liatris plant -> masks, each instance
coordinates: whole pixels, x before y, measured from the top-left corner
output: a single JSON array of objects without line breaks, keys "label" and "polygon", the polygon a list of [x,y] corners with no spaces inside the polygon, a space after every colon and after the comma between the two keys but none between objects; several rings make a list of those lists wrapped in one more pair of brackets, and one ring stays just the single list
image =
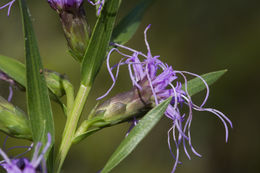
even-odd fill
[{"label": "liatris plant", "polygon": [[[18,0],[22,17],[25,45],[26,65],[14,59],[0,55],[0,79],[10,83],[8,100],[0,96],[0,130],[9,136],[20,139],[25,139],[31,141],[32,145],[28,147],[26,152],[33,150],[31,159],[25,158],[22,153],[14,157],[7,156],[8,149],[4,146],[0,150],[0,154],[3,159],[0,164],[9,173],[61,172],[64,161],[73,144],[78,143],[102,129],[125,122],[131,122],[132,124],[125,138],[100,172],[108,173],[125,158],[126,158],[159,121],[164,116],[172,121],[171,125],[168,129],[168,149],[176,161],[171,172],[175,172],[179,162],[180,149],[183,148],[185,154],[190,160],[189,148],[196,156],[201,156],[192,145],[191,136],[191,124],[193,116],[193,111],[207,111],[218,117],[224,125],[226,133],[226,142],[228,138],[228,126],[232,127],[231,121],[221,112],[215,109],[204,107],[209,95],[209,86],[224,74],[226,70],[208,73],[201,76],[190,72],[176,70],[171,66],[161,60],[159,56],[154,56],[148,42],[148,32],[150,25],[144,30],[144,43],[147,48],[146,53],[123,45],[135,34],[141,20],[142,16],[147,8],[153,1],[145,0],[141,2],[115,26],[116,17],[122,0],[89,0],[85,2],[81,0],[48,0],[49,6],[58,13],[71,56],[78,62],[81,68],[81,75],[80,86],[75,97],[73,86],[67,78],[57,72],[45,69],[42,64],[28,8],[25,0]],[[99,71],[105,61],[112,80],[112,86],[107,86],[108,91],[96,99],[102,102],[94,107],[87,118],[81,122],[79,120],[91,89]],[[53,115],[50,103],[50,99],[58,103],[66,116],[66,122],[61,141],[55,141]],[[106,98],[116,83],[119,73],[119,68],[127,67],[129,73],[129,77],[132,82],[132,89],[123,93],[118,94],[106,100]],[[27,92],[27,114],[11,103],[14,88]],[[97,20],[94,28],[89,27],[83,3],[96,6],[96,11]],[[206,89],[206,95],[203,102],[199,105],[193,103],[192,96]],[[109,64],[114,52],[122,56],[115,65]],[[9,16],[14,0],[0,7],[0,9],[7,8]],[[61,97],[66,97],[66,103],[61,102]],[[188,81],[187,76],[193,76],[194,79]],[[56,142],[61,145],[54,148]]]}]

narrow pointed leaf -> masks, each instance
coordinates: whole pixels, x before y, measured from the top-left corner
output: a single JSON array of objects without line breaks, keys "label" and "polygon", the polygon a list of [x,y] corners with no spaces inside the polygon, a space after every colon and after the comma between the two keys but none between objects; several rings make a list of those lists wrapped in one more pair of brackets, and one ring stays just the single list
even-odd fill
[{"label": "narrow pointed leaf", "polygon": [[26,74],[25,65],[20,62],[16,60],[15,59],[0,55],[0,71],[3,71],[5,73],[17,82],[23,86],[26,87]]},{"label": "narrow pointed leaf", "polygon": [[169,98],[148,112],[139,122],[131,131],[128,136],[124,139],[116,150],[112,155],[101,172],[102,173],[108,173],[133,151],[135,148],[141,141],[151,130],[159,121],[163,115],[171,100],[171,98]]},{"label": "narrow pointed leaf", "polygon": [[29,10],[25,1],[26,0],[19,0],[20,8],[22,17],[24,36],[25,42],[26,66],[26,70],[27,102],[28,112],[30,123],[32,129],[33,141],[36,142],[42,142],[44,145],[47,141],[47,134],[50,133],[52,137],[52,144],[54,141],[54,127],[52,114],[48,91],[45,80],[43,72],[43,67],[41,62],[41,58],[39,52],[30,16]]},{"label": "narrow pointed leaf", "polygon": [[123,44],[124,44],[130,40],[136,32],[147,9],[154,1],[155,0],[143,0],[126,15],[119,23],[115,28],[112,34],[112,38],[111,41],[116,43]]},{"label": "narrow pointed leaf", "polygon": [[[190,96],[194,95],[205,89],[206,87],[202,80],[199,78],[197,77],[193,79],[189,81],[188,81],[187,85],[188,89],[188,92]],[[206,81],[209,86],[213,84],[215,82],[227,72],[227,70],[222,70],[218,71],[207,73],[203,75],[200,76]],[[185,86],[183,85],[182,89],[185,90]]]},{"label": "narrow pointed leaf", "polygon": [[109,46],[109,43],[112,33],[116,17],[120,4],[120,0],[107,0],[104,7],[103,8],[102,13],[98,20],[96,24],[93,32],[87,49],[83,59],[81,71],[82,78],[81,83],[84,85],[91,85],[99,70],[104,60],[106,53],[107,50]]},{"label": "narrow pointed leaf", "polygon": [[[26,69],[24,64],[17,60],[16,59],[0,55],[0,71],[2,71],[22,86],[26,88]],[[61,106],[65,113],[66,111],[66,107],[61,101],[59,98],[60,97],[52,92],[52,91],[56,90],[53,87],[53,80],[52,76],[48,75],[47,76],[45,71],[45,75],[46,81],[49,92],[50,98],[56,102],[61,105]]]}]

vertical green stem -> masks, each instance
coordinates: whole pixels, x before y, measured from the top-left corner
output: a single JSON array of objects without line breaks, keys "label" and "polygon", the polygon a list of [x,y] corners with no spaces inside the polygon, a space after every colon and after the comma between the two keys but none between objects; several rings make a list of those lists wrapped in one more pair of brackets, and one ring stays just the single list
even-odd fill
[{"label": "vertical green stem", "polygon": [[69,115],[71,110],[72,110],[72,109],[74,102],[74,88],[72,84],[66,80],[63,80],[63,86],[66,94],[67,102],[67,114],[65,115]]},{"label": "vertical green stem", "polygon": [[75,100],[72,108],[68,113],[67,121],[65,127],[60,147],[57,154],[55,164],[54,171],[55,173],[59,173],[61,169],[63,163],[70,148],[72,144],[73,137],[81,114],[86,101],[86,99],[88,95],[91,88],[90,86],[81,85],[78,92],[77,96]]}]

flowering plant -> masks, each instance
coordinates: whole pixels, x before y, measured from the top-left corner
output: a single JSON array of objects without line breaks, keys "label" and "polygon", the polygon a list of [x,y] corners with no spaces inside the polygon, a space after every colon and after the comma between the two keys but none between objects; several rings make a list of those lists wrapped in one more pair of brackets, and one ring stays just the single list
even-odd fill
[{"label": "flowering plant", "polygon": [[[66,77],[54,71],[44,69],[41,59],[28,8],[25,0],[18,0],[23,23],[25,46],[26,63],[23,64],[12,58],[0,55],[0,79],[10,83],[8,100],[0,97],[0,130],[8,135],[16,138],[30,140],[32,144],[27,150],[34,148],[32,159],[23,158],[19,155],[12,158],[7,156],[5,147],[0,149],[0,154],[3,158],[0,164],[8,173],[61,172],[63,164],[71,147],[104,128],[125,122],[131,122],[132,124],[125,138],[100,172],[105,173],[109,172],[133,151],[133,150],[160,120],[164,114],[172,123],[168,131],[168,144],[169,150],[175,160],[172,172],[175,172],[179,161],[180,150],[182,146],[186,156],[190,159],[188,148],[197,156],[201,156],[194,148],[191,141],[191,124],[193,117],[193,111],[207,111],[218,117],[224,125],[226,133],[226,142],[228,138],[228,125],[232,127],[231,121],[221,112],[213,108],[206,108],[205,105],[209,95],[209,86],[224,74],[226,70],[208,73],[201,76],[190,72],[176,70],[171,66],[161,60],[159,56],[153,56],[148,40],[148,31],[151,25],[147,26],[144,32],[144,43],[147,49],[147,54],[124,45],[135,33],[140,23],[143,13],[153,0],[143,0],[125,17],[115,27],[116,15],[121,4],[121,0],[87,0],[88,4],[96,6],[97,21],[93,30],[89,27],[83,5],[83,0],[48,0],[50,7],[56,11],[60,18],[61,23],[68,46],[69,53],[79,64],[81,68],[81,76],[80,85],[75,98],[74,93],[74,87]],[[112,80],[112,85],[106,93],[97,98],[101,103],[94,107],[86,120],[79,121],[89,94],[98,73],[104,60]],[[55,127],[50,99],[60,104],[66,118],[66,122],[59,147],[54,149],[55,139]],[[127,67],[132,84],[132,89],[123,93],[119,93],[103,102],[116,83],[120,68]],[[13,88],[17,88],[26,92],[28,110],[27,114],[12,104]],[[192,96],[206,88],[206,95],[202,103],[198,105],[193,102]],[[116,65],[111,65],[110,60],[115,52],[122,56]],[[15,0],[0,7],[0,9],[8,7],[8,16]],[[196,77],[188,82],[187,75]],[[60,100],[62,96],[66,97],[66,103]],[[189,109],[185,114],[184,105]],[[43,148],[41,144],[46,144]]]}]

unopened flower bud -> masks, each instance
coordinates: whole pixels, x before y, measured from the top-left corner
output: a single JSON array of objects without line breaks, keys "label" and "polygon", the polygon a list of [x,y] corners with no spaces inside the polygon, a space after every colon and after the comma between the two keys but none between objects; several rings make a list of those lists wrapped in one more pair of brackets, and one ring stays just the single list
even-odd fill
[{"label": "unopened flower bud", "polygon": [[83,1],[84,0],[48,0],[49,3],[52,8],[59,14],[63,29],[66,38],[70,49],[70,52],[76,60],[81,61],[87,47],[89,40],[89,36],[90,34],[89,29],[86,18],[85,12],[82,5]]},{"label": "unopened flower bud", "polygon": [[[134,117],[138,117],[142,116],[152,108],[153,104],[153,102],[151,96],[151,90],[147,89],[140,90],[137,88],[135,88],[131,90],[131,91],[119,94],[99,105],[96,109],[94,115],[94,117],[99,117],[101,116],[104,121],[105,122],[111,125],[112,124],[116,124],[118,123],[127,121],[134,118]],[[99,123],[95,123],[97,124],[93,124],[93,126],[99,126]]]},{"label": "unopened flower bud", "polygon": [[30,140],[32,139],[31,128],[30,130],[29,122],[27,119],[25,114],[21,110],[10,103],[0,96],[0,130],[9,135],[18,138],[28,139]]},{"label": "unopened flower bud", "polygon": [[73,142],[76,143],[82,140],[87,136],[100,129],[105,127],[115,125],[126,121],[130,121],[143,116],[154,106],[154,100],[151,96],[151,90],[147,88],[148,89],[139,90],[138,88],[134,88],[127,92],[121,93],[102,103],[96,106],[92,111],[88,120],[83,121],[74,136]]},{"label": "unopened flower bud", "polygon": [[68,82],[69,84],[69,81],[63,76],[65,75],[62,75],[56,72],[50,70],[46,70],[45,68],[44,73],[44,74],[48,88],[53,92],[56,96],[61,97],[65,94],[64,86],[64,82]]}]

